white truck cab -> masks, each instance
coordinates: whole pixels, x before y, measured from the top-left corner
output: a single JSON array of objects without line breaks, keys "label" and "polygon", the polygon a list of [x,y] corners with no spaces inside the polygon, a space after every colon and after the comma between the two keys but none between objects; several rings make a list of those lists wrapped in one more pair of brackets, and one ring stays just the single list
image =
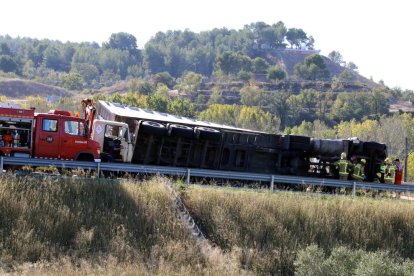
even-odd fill
[{"label": "white truck cab", "polygon": [[124,162],[128,163],[131,162],[133,151],[133,146],[131,142],[131,138],[129,128],[127,124],[121,122],[109,121],[101,119],[95,119],[93,123],[92,131],[90,137],[101,145],[101,157],[102,161],[115,162]]}]

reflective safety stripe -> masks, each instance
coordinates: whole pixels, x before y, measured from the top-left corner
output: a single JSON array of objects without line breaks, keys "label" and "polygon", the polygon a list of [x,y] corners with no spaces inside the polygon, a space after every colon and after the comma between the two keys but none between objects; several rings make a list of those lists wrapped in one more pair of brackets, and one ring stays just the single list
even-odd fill
[{"label": "reflective safety stripe", "polygon": [[363,176],[362,168],[361,164],[356,164],[354,170],[353,178],[356,180],[361,181],[364,179],[364,174]]},{"label": "reflective safety stripe", "polygon": [[394,183],[395,173],[395,167],[392,165],[390,165],[386,170],[384,178],[384,182],[388,184],[392,184]]},{"label": "reflective safety stripe", "polygon": [[349,162],[347,160],[343,159],[342,159],[340,160],[339,161],[339,174],[342,175],[348,175],[348,168]]}]

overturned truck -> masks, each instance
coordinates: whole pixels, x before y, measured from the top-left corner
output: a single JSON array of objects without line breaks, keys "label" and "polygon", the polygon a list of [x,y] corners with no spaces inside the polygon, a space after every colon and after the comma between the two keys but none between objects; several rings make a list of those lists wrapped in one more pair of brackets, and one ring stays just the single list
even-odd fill
[{"label": "overturned truck", "polygon": [[305,136],[272,134],[201,121],[184,117],[99,100],[96,107],[96,115],[90,124],[91,128],[91,138],[101,143],[102,155],[102,160],[140,164],[236,171],[276,174],[287,174],[304,176],[327,177],[337,177],[334,164],[343,151],[349,156],[354,155],[359,159],[366,159],[365,174],[368,181],[373,181],[382,161],[387,157],[386,145],[375,142],[366,142],[355,139],[315,139]]}]

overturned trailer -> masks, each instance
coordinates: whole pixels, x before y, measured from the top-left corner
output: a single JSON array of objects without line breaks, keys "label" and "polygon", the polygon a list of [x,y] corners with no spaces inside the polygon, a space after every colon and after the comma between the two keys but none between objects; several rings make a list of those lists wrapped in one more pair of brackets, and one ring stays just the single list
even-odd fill
[{"label": "overturned trailer", "polygon": [[[346,152],[348,156],[355,155],[360,159],[365,158],[367,162],[365,173],[369,182],[374,179],[382,160],[386,159],[386,146],[380,143],[359,141],[358,139],[335,140],[325,139],[315,139],[305,136],[273,134],[212,123],[174,115],[99,100],[96,107],[97,116],[92,125],[92,138],[99,141],[102,145],[104,161],[106,155],[114,156],[108,160],[115,161],[168,166],[188,167],[260,173],[285,174],[327,177],[335,177],[334,162],[338,160],[341,153]],[[118,145],[115,150],[111,145]]]}]

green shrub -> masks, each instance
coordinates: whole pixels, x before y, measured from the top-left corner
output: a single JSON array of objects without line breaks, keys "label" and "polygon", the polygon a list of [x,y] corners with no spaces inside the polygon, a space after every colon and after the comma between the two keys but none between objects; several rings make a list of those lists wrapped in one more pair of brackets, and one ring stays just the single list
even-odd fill
[{"label": "green shrub", "polygon": [[386,251],[368,252],[361,250],[354,250],[344,247],[338,247],[334,248],[329,256],[325,254],[324,250],[316,245],[312,245],[298,252],[298,256],[295,262],[296,271],[296,275],[328,275],[345,276],[349,275],[366,276],[375,276],[379,275],[386,276],[401,276],[414,274],[414,262],[410,261],[402,262],[398,259],[392,258]]}]

